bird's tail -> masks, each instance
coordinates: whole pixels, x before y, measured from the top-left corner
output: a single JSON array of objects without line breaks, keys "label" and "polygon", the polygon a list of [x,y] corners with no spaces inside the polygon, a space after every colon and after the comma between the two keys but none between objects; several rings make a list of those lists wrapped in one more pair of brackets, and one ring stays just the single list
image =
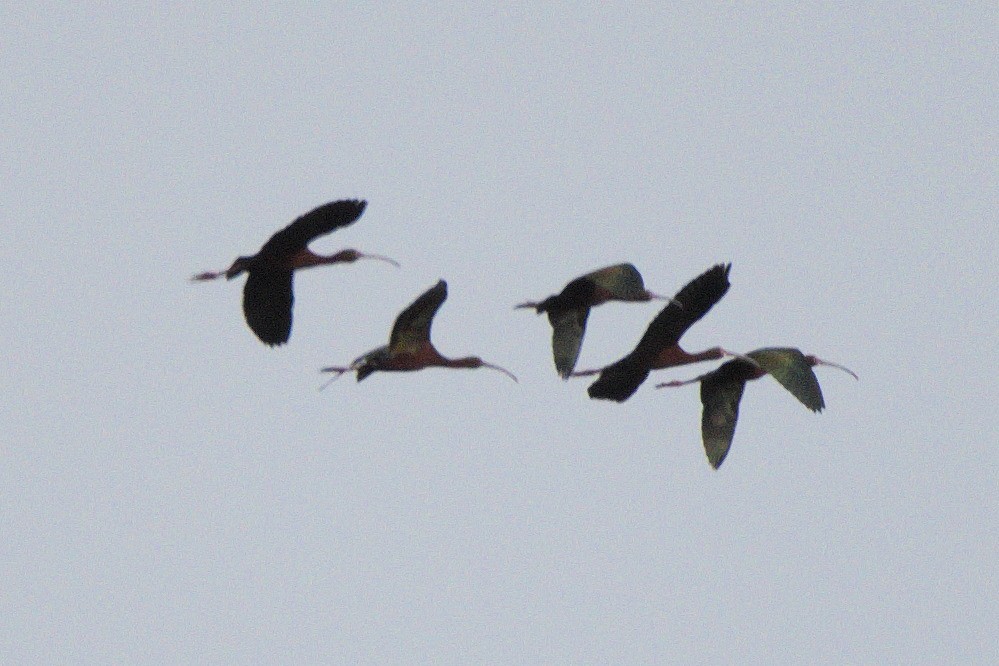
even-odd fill
[{"label": "bird's tail", "polygon": [[514,306],[514,309],[524,309],[528,308],[535,309],[536,314],[540,314],[545,311],[544,307],[544,303],[532,302],[525,302]]}]

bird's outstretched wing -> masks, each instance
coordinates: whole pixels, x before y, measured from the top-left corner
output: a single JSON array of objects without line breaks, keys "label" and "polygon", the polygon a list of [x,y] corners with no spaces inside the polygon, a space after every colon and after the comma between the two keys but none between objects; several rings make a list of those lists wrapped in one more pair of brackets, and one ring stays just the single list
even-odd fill
[{"label": "bird's outstretched wing", "polygon": [[554,362],[559,375],[565,380],[573,370],[580,352],[581,345],[590,308],[582,307],[577,309],[567,310],[552,310],[548,311],[548,317],[553,329],[552,338],[552,343]]},{"label": "bird's outstretched wing", "polygon": [[703,407],[702,418],[702,440],[709,462],[713,468],[718,469],[727,455],[731,445],[737,423],[739,406],[746,382],[738,373],[734,365],[742,361],[731,361],[724,364],[701,381],[700,394]]},{"label": "bird's outstretched wing", "polygon": [[686,330],[708,312],[712,306],[722,298],[730,286],[728,278],[731,264],[718,264],[685,285],[652,321],[634,350],[618,361],[608,366],[601,372],[600,376],[588,389],[589,397],[597,399],[607,399],[621,402],[629,398],[647,378],[653,361],[660,352],[675,345]]},{"label": "bird's outstretched wing", "polygon": [[276,256],[296,253],[316,238],[352,223],[360,217],[366,206],[366,200],[338,200],[320,206],[296,219],[286,227],[273,235],[263,246],[260,252],[260,256]]},{"label": "bird's outstretched wing", "polygon": [[747,354],[756,361],[764,371],[771,375],[807,408],[815,412],[821,411],[825,406],[820,386],[812,368],[801,351],[795,348],[762,348]]},{"label": "bird's outstretched wing", "polygon": [[687,283],[651,322],[633,353],[642,359],[647,358],[651,361],[663,349],[675,345],[686,331],[699,320],[723,297],[730,287],[728,276],[732,264],[718,264]]},{"label": "bird's outstretched wing", "polygon": [[421,295],[397,317],[391,333],[389,346],[393,354],[409,350],[417,350],[429,339],[432,321],[437,311],[447,298],[447,283],[441,279],[436,285]]},{"label": "bird's outstretched wing", "polygon": [[243,311],[248,325],[263,343],[271,346],[284,344],[288,341],[292,324],[293,290],[293,270],[267,268],[263,269],[250,270],[243,290]]},{"label": "bird's outstretched wing", "polygon": [[625,263],[606,267],[586,274],[583,278],[588,280],[598,287],[618,297],[629,291],[640,291],[644,289],[644,282],[640,273],[633,264]]}]

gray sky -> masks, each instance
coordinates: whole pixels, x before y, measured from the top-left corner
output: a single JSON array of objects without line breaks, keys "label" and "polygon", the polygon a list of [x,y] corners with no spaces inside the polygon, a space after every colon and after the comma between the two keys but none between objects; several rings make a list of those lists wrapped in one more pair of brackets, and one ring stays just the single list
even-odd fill
[{"label": "gray sky", "polygon": [[[684,5],[582,9],[574,2],[539,10],[463,2],[270,11],[42,5],[4,9],[2,124],[4,221],[2,325],[4,340],[0,658],[5,663],[437,662],[442,663],[995,663],[999,658],[996,378],[997,152],[997,10],[992,2],[855,6],[794,3],[762,9]],[[637,264],[651,289],[670,294],[715,262],[732,261],[730,293],[683,339],[687,349],[789,345],[849,365],[862,379],[819,368],[828,410],[812,415],[769,378],[748,385],[732,451],[720,471],[710,470],[701,447],[697,388],[655,391],[650,381],[623,406],[587,399],[585,380],[559,381],[552,365],[547,321],[511,306],[555,292],[580,273],[623,260]],[[187,277],[254,252],[273,232],[315,205],[346,196],[369,200],[360,222],[313,245],[320,252],[353,247],[398,258],[401,270],[374,261],[299,274],[292,341],[282,349],[266,349],[246,328],[240,309],[242,282],[190,284]],[[492,371],[430,371],[339,380],[320,394],[319,366],[343,363],[386,341],[395,314],[441,277],[451,292],[435,322],[434,340],[445,355],[478,354],[517,373],[519,385]],[[660,305],[608,303],[592,312],[579,368],[604,365],[631,349]],[[655,372],[654,381],[694,376],[711,365]]]}]

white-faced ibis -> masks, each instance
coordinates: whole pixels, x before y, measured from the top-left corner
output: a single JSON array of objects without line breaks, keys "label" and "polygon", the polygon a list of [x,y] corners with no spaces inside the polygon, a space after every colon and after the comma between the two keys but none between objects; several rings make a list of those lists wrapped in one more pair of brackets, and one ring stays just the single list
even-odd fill
[{"label": "white-faced ibis", "polygon": [[312,240],[355,222],[364,211],[367,202],[359,200],[340,200],[322,205],[298,218],[270,238],[254,256],[239,256],[227,270],[219,272],[205,272],[192,277],[196,281],[213,280],[224,276],[228,281],[246,271],[248,275],[243,294],[243,310],[247,324],[260,340],[269,346],[282,345],[289,340],[292,323],[293,289],[293,275],[295,270],[334,263],[351,262],[364,258],[376,259],[399,266],[394,260],[378,255],[364,254],[353,249],[346,249],[329,256],[315,254],[307,246]]},{"label": "white-faced ibis", "polygon": [[552,340],[553,355],[556,368],[562,378],[567,379],[574,369],[579,353],[590,308],[608,301],[645,302],[655,299],[670,300],[646,289],[641,275],[634,265],[627,263],[601,268],[570,281],[559,294],[550,296],[540,302],[527,302],[519,304],[514,308],[534,308],[537,314],[546,313],[553,329]]},{"label": "white-faced ibis", "polygon": [[600,377],[587,389],[591,398],[612,400],[621,402],[629,398],[645,380],[652,369],[659,369],[719,358],[732,354],[720,347],[715,347],[693,354],[687,352],[679,346],[679,340],[689,327],[702,318],[727,291],[730,285],[728,278],[731,264],[717,264],[683,287],[653,320],[633,351],[618,361],[601,369],[574,372],[571,376],[585,376],[599,373]]},{"label": "white-faced ibis", "polygon": [[447,283],[441,279],[436,285],[421,295],[398,316],[392,328],[389,344],[373,350],[356,359],[348,367],[325,367],[320,372],[337,373],[338,377],[345,372],[356,371],[357,382],[377,371],[413,371],[431,367],[464,368],[472,369],[485,367],[500,371],[516,381],[516,377],[506,369],[486,362],[475,356],[452,359],[443,357],[435,348],[430,338],[432,321],[436,313],[447,298]]},{"label": "white-faced ibis", "polygon": [[857,378],[856,374],[844,366],[819,359],[813,355],[805,355],[796,348],[762,348],[726,362],[713,371],[687,381],[672,381],[659,384],[656,388],[681,386],[700,381],[700,395],[703,406],[702,421],[702,439],[709,462],[715,470],[720,467],[730,448],[736,426],[740,401],[747,381],[754,380],[768,374],[772,376],[806,407],[814,412],[820,412],[825,406],[820,386],[811,367],[818,365],[825,365],[838,368]]}]

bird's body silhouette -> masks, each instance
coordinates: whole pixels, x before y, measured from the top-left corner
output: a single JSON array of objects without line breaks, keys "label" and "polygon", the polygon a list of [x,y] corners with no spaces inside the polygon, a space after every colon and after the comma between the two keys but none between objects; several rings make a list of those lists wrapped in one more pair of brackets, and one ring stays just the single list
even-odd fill
[{"label": "bird's body silhouette", "polygon": [[270,238],[255,255],[238,257],[227,270],[218,272],[205,272],[192,277],[198,281],[212,280],[222,277],[230,280],[244,272],[248,274],[243,294],[243,310],[247,324],[260,340],[269,346],[282,345],[289,340],[292,325],[293,293],[293,275],[296,270],[328,264],[350,262],[363,258],[378,259],[399,266],[394,260],[382,256],[365,254],[349,248],[328,256],[314,254],[307,245],[316,238],[351,224],[359,218],[365,209],[366,202],[361,200],[340,200],[322,205],[298,218]]},{"label": "bird's body silhouette", "polygon": [[700,319],[724,296],[730,285],[728,278],[731,264],[717,264],[684,286],[652,321],[634,350],[618,361],[601,369],[574,372],[571,376],[601,375],[588,389],[589,397],[596,399],[606,399],[621,402],[628,399],[647,378],[651,370],[671,367],[705,360],[718,359],[731,354],[721,347],[715,347],[693,354],[687,352],[679,346],[679,340],[689,327]]},{"label": "bird's body silhouette", "polygon": [[502,367],[486,362],[475,356],[451,359],[442,356],[436,349],[430,339],[432,321],[436,313],[447,298],[447,283],[441,279],[437,284],[421,295],[397,317],[392,329],[389,344],[375,349],[359,357],[347,367],[323,367],[322,372],[334,373],[338,376],[344,373],[354,371],[359,382],[376,371],[414,371],[429,367],[466,368],[471,369],[483,367],[495,369],[517,381],[514,375]]},{"label": "bird's body silhouette", "polygon": [[727,361],[711,372],[686,381],[672,381],[657,385],[657,387],[675,387],[700,382],[700,396],[703,407],[702,418],[702,440],[709,463],[717,470],[726,457],[731,446],[737,422],[739,406],[746,382],[757,379],[769,374],[806,407],[815,413],[821,411],[825,405],[820,386],[812,368],[817,365],[827,365],[841,369],[857,378],[856,374],[843,366],[808,355],[795,348],[773,347],[754,350],[741,357]]},{"label": "bird's body silhouette", "polygon": [[645,288],[643,278],[633,264],[625,263],[602,268],[579,277],[568,283],[559,294],[553,295],[539,302],[527,302],[519,304],[514,308],[534,308],[537,314],[546,313],[553,329],[552,344],[554,363],[559,374],[564,380],[570,376],[578,358],[590,308],[608,301],[645,302],[655,299],[668,300],[668,298],[652,293]]}]

